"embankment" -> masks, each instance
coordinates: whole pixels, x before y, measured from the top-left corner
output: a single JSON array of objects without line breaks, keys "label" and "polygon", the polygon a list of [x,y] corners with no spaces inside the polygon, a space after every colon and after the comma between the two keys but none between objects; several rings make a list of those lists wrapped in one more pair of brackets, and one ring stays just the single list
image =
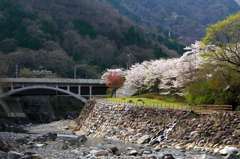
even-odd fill
[{"label": "embankment", "polygon": [[[83,134],[93,137],[97,137],[121,139],[127,142],[146,144],[150,142],[154,137],[161,136],[165,137],[164,143],[174,143],[179,146],[183,146],[188,149],[194,146],[205,147],[218,147],[222,145],[233,145],[238,148],[240,144],[240,112],[216,112],[210,115],[200,115],[196,114],[192,111],[176,110],[167,109],[152,107],[139,106],[101,101],[89,100],[85,105],[85,106],[77,120],[80,128],[74,133],[78,135]],[[173,131],[165,132],[174,124],[175,125],[172,130]]]}]

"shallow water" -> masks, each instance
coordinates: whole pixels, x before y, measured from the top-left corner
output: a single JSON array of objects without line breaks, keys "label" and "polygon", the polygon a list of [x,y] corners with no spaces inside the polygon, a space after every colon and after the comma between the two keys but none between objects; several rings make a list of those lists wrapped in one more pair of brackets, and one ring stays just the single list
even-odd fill
[{"label": "shallow water", "polygon": [[[80,142],[80,143],[75,139],[79,136],[73,135],[64,135],[58,134],[59,141],[60,140],[67,141],[71,146],[82,147],[82,146],[91,147],[95,147],[100,144],[110,144],[114,145],[118,148],[121,153],[126,153],[128,152],[127,148],[132,148],[133,150],[137,150],[139,153],[141,149],[149,148],[152,149],[154,148],[143,146],[145,145],[140,145],[136,144],[126,143],[121,140],[112,139],[100,138],[95,138],[87,137],[88,140],[85,142]],[[204,152],[194,151],[183,151],[174,149],[166,148],[160,148],[162,149],[158,152],[155,152],[154,150],[154,155],[156,155],[160,157],[164,155],[162,154],[171,154],[173,155],[175,159],[198,159],[202,154],[203,156]],[[8,132],[21,133],[28,133],[28,131],[24,130],[24,127],[20,127],[6,127],[5,129],[1,130],[0,131]],[[216,156],[210,155],[207,154],[207,158],[205,159],[224,159],[224,156],[219,156],[221,155]]]},{"label": "shallow water", "polygon": [[[150,148],[143,145],[140,145],[128,143],[124,143],[123,141],[119,140],[111,139],[99,138],[95,138],[87,137],[88,140],[85,142],[80,143],[74,139],[76,139],[78,137],[74,135],[58,135],[58,138],[64,141],[67,141],[71,146],[75,146],[79,147],[83,146],[90,147],[94,147],[100,144],[110,144],[114,145],[118,148],[121,153],[126,153],[128,152],[127,148],[131,147],[133,149],[139,151],[144,148]],[[175,159],[196,159],[205,153],[197,151],[184,151],[173,149],[166,148],[162,148],[159,152],[155,152],[154,150],[154,154],[158,156],[163,156],[163,154],[171,154],[173,155]],[[225,157],[221,156],[217,156],[207,155],[207,158],[205,159],[222,159]]]},{"label": "shallow water", "polygon": [[18,127],[12,126],[10,127],[5,127],[5,128],[0,130],[2,132],[8,132],[21,133],[25,133],[29,132],[26,130],[25,131],[23,127]]}]

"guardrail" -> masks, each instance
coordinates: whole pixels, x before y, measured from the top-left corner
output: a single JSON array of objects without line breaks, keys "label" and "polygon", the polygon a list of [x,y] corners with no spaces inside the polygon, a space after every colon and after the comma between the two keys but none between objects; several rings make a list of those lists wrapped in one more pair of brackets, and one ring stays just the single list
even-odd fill
[{"label": "guardrail", "polygon": [[233,109],[232,105],[210,105],[204,104],[206,105],[196,105],[194,106],[194,110],[211,110],[222,111],[220,110],[232,111]]},{"label": "guardrail", "polygon": [[[150,102],[138,101],[133,101],[121,100],[109,99],[105,101],[113,102],[117,103],[130,104],[138,106],[146,106],[159,107],[167,109],[171,109],[184,110],[192,110],[192,106],[188,105],[173,104],[165,103],[154,103]],[[92,99],[96,99],[105,100],[104,98],[95,97]]]},{"label": "guardrail", "polygon": [[[159,107],[167,109],[187,110],[192,110],[197,112],[204,111],[210,112],[215,111],[232,111],[233,109],[232,105],[206,105],[208,104],[202,105],[185,105],[164,103],[155,103],[140,101],[130,101],[124,100],[108,99],[107,101],[118,103],[129,104],[140,106],[148,106]],[[104,98],[94,97],[94,99],[98,99],[105,100]]]}]

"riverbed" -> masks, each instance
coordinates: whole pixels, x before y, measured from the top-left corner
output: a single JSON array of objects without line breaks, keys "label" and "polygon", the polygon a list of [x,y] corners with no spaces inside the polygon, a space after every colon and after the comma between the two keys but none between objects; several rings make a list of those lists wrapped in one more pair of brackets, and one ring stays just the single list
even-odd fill
[{"label": "riverbed", "polygon": [[[95,157],[94,152],[102,150],[100,145],[110,145],[118,148],[118,152],[116,156],[114,153],[108,153],[108,157],[113,159],[116,158],[144,158],[151,157],[154,159],[154,157],[161,159],[164,155],[168,154],[172,155],[176,159],[224,159],[225,156],[220,156],[222,155],[215,156],[208,154],[205,152],[195,151],[191,151],[179,150],[171,148],[171,143],[164,147],[154,147],[147,145],[141,145],[129,143],[125,143],[120,140],[104,138],[95,138],[87,137],[87,140],[84,142],[80,142],[75,139],[79,136],[73,135],[73,130],[67,128],[66,126],[70,125],[74,122],[71,120],[61,120],[63,121],[58,121],[47,124],[35,125],[25,125],[24,127],[20,127],[22,131],[21,133],[5,132],[0,132],[1,139],[9,143],[9,145],[13,145],[11,151],[19,153],[23,155],[27,152],[31,152],[38,155],[40,158],[49,159],[53,159],[70,158],[74,159],[81,158],[92,158],[90,159],[99,158],[108,158],[105,156],[101,156]],[[49,133],[56,133],[57,137],[55,141],[38,142],[34,141],[40,136]],[[28,139],[28,142],[32,142],[34,146],[30,146],[29,143],[20,144],[15,142],[18,139]],[[15,132],[17,129],[12,128]],[[63,145],[67,145],[67,147],[63,147]],[[9,152],[8,153],[3,154],[7,156]],[[132,153],[135,151],[137,153]],[[131,153],[135,155],[130,155]],[[139,153],[144,152],[146,153]]]}]

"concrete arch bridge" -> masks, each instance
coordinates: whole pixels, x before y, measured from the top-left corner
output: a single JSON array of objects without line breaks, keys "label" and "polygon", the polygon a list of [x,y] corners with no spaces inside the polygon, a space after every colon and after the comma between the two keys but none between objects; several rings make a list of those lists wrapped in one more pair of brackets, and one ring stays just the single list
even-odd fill
[{"label": "concrete arch bridge", "polygon": [[[108,88],[103,80],[99,79],[78,79],[58,78],[0,78],[0,82],[2,85],[0,92],[0,103],[5,111],[9,117],[16,116],[21,116],[19,117],[25,116],[21,109],[21,105],[17,101],[17,97],[21,96],[42,95],[69,95],[74,97],[82,101],[82,102],[86,102],[88,100],[83,96],[88,96],[90,98],[95,95],[105,95]],[[14,102],[8,102],[10,101],[16,101]]]}]

